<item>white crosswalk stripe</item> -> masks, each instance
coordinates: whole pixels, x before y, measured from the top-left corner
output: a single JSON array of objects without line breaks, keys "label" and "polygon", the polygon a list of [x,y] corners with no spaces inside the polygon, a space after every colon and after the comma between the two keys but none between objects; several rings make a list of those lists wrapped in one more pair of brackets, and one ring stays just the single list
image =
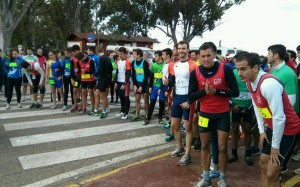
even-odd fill
[{"label": "white crosswalk stripe", "polygon": [[140,123],[142,122],[134,122],[132,123],[127,123],[111,125],[107,126],[97,127],[88,128],[73,130],[68,131],[56,132],[44,134],[39,134],[35,135],[18,137],[10,138],[11,143],[14,147],[21,146],[37,144],[56,141],[71,139],[85,137],[99,135],[103,134],[119,132],[129,130],[133,130],[137,129],[154,127],[156,125],[152,125],[142,126]]},{"label": "white crosswalk stripe", "polygon": [[[16,103],[12,103],[10,111],[5,109],[6,103],[4,102],[0,103],[0,119],[8,138],[11,145],[11,151],[19,162],[22,173],[19,177],[27,177],[26,183],[17,183],[13,186],[44,186],[54,184],[59,184],[59,182],[70,177],[78,176],[91,171],[109,166],[113,166],[118,163],[129,161],[151,153],[169,149],[175,146],[172,144],[166,144],[164,140],[164,131],[156,124],[142,125],[142,121],[134,122],[127,120],[120,120],[120,118],[114,116],[119,112],[120,104],[113,104],[108,107],[113,111],[104,119],[99,119],[99,116],[91,116],[63,111],[61,109],[50,110],[50,97],[46,96],[42,109],[28,109],[32,101],[28,100],[22,103],[23,107],[20,109],[16,107]],[[50,174],[46,171],[56,170],[57,167],[62,172]],[[43,178],[36,179],[33,175],[39,175],[39,173],[44,173]],[[135,106],[134,97],[131,96],[131,107]],[[144,110],[141,110],[140,114],[144,114]],[[69,162],[73,166],[67,166]],[[157,106],[154,111],[157,112]],[[65,167],[69,169],[61,169]]]}]

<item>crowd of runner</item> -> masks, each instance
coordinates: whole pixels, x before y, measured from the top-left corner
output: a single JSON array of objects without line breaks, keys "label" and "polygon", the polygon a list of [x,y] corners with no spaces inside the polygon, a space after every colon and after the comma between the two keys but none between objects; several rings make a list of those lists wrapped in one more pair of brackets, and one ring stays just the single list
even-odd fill
[{"label": "crowd of runner", "polygon": [[[189,51],[189,43],[181,41],[171,49],[167,48],[161,51],[155,51],[153,60],[139,48],[134,49],[131,54],[125,47],[117,48],[113,51],[104,51],[102,47],[88,47],[86,51],[82,53],[79,46],[75,45],[63,51],[53,50],[46,53],[41,49],[37,49],[36,53],[29,47],[24,55],[20,49],[6,49],[3,55],[0,50],[0,92],[5,92],[3,100],[6,104],[7,111],[11,108],[11,102],[14,88],[17,99],[17,107],[22,108],[21,101],[32,100],[31,108],[43,108],[43,100],[47,90],[45,84],[49,84],[51,91],[51,109],[69,110],[73,113],[85,114],[105,118],[109,115],[109,105],[120,103],[120,112],[114,116],[124,120],[141,121],[141,125],[148,125],[153,119],[153,114],[158,97],[158,122],[167,132],[166,142],[176,140],[176,149],[170,153],[170,157],[180,157],[178,165],[185,166],[193,162],[190,154],[192,148],[196,152],[201,150],[202,172],[200,179],[195,186],[200,187],[211,186],[211,178],[219,178],[217,186],[226,187],[226,172],[227,164],[237,161],[242,155],[238,155],[238,142],[240,138],[244,139],[245,151],[243,159],[248,166],[253,165],[252,155],[261,154],[260,162],[262,186],[280,186],[280,175],[288,170],[287,163],[290,158],[295,161],[300,162],[300,144],[298,138],[300,131],[299,77],[300,67],[296,62],[297,56],[300,60],[300,45],[296,48],[296,52],[292,50],[288,50],[282,45],[273,45],[269,47],[267,56],[262,56],[244,51],[234,54],[229,54],[224,57],[217,55],[217,47],[211,42],[203,43],[198,50]],[[130,115],[130,96],[131,92],[135,99],[134,115]],[[228,157],[227,144],[231,140],[232,152]],[[300,175],[300,169],[294,170],[295,174]],[[27,92],[29,86],[30,98]],[[143,106],[141,101],[143,97]]]}]

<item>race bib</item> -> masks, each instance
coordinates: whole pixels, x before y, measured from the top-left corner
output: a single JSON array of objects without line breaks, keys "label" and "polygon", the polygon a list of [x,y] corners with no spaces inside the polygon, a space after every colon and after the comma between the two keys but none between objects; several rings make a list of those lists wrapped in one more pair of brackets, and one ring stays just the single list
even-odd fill
[{"label": "race bib", "polygon": [[65,64],[65,68],[69,69],[70,68],[70,64],[68,63],[69,64]]},{"label": "race bib", "polygon": [[15,62],[11,62],[10,64],[9,62],[9,67],[17,67],[17,63]]},{"label": "race bib", "polygon": [[55,84],[55,80],[51,79],[50,78],[49,83],[50,85],[54,85]]},{"label": "race bib", "polygon": [[154,78],[156,78],[161,79],[163,76],[163,74],[161,73],[154,73]]},{"label": "race bib", "polygon": [[272,118],[272,114],[270,112],[268,108],[258,108],[258,110],[262,118],[267,119],[271,119]]},{"label": "race bib", "polygon": [[199,116],[198,123],[199,126],[202,127],[207,128],[208,127],[209,119],[204,117]]},{"label": "race bib", "polygon": [[76,80],[74,83],[74,86],[78,87],[76,86],[78,86],[78,82]]},{"label": "race bib", "polygon": [[139,74],[143,74],[144,73],[144,69],[140,68],[135,68],[136,73]]},{"label": "race bib", "polygon": [[89,74],[82,74],[81,77],[83,79],[87,79],[91,77],[91,75]]},{"label": "race bib", "polygon": [[180,78],[182,79],[176,79],[176,86],[179,87],[188,87],[189,83],[189,80],[187,79]]}]

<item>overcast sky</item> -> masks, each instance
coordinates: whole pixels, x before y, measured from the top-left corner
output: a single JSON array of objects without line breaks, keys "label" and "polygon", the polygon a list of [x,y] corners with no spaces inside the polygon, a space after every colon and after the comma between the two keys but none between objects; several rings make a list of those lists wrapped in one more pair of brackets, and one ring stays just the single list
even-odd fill
[{"label": "overcast sky", "polygon": [[[193,39],[190,45],[193,47],[199,47],[204,41],[213,41],[218,47],[218,42],[222,39],[222,47],[235,47],[244,49],[252,52],[256,52],[262,55],[266,55],[268,46],[279,43],[284,45],[289,49],[295,50],[298,45],[300,45],[300,0],[247,0],[240,5],[231,7],[223,16],[221,22],[224,22],[212,31],[204,33],[203,38],[198,37]],[[161,43],[154,46],[156,50],[173,46],[167,44],[168,40],[162,32],[157,30],[151,31],[150,37],[157,38]],[[179,33],[178,42],[182,39]]]}]

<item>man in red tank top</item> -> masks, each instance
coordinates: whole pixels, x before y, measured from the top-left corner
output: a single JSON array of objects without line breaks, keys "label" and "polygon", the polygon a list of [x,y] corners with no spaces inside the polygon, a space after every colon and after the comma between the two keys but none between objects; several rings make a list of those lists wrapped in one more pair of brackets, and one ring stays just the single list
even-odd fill
[{"label": "man in red tank top", "polygon": [[218,186],[226,186],[225,171],[226,173],[228,155],[227,150],[227,146],[230,129],[230,108],[229,101],[230,97],[238,97],[239,93],[237,81],[231,68],[223,63],[220,63],[214,60],[216,56],[216,46],[211,42],[206,42],[200,46],[200,61],[203,63],[197,68],[191,72],[189,82],[189,101],[200,100],[200,108],[198,124],[198,128],[200,133],[201,145],[201,154],[203,166],[203,171],[201,180],[195,185],[200,187],[211,186],[211,179],[209,170],[210,160],[210,145],[212,133],[216,132],[219,154],[212,155],[214,158],[218,157],[219,161],[219,175]]},{"label": "man in red tank top", "polygon": [[279,177],[282,166],[286,165],[296,144],[298,134],[300,133],[300,121],[296,113],[290,103],[285,90],[281,83],[275,77],[260,70],[259,65],[259,59],[251,53],[246,52],[237,58],[236,66],[239,75],[242,81],[247,82],[247,86],[252,97],[252,101],[256,116],[260,134],[260,144],[263,148],[261,154],[260,162],[262,187],[276,186],[280,186],[280,182]]}]

